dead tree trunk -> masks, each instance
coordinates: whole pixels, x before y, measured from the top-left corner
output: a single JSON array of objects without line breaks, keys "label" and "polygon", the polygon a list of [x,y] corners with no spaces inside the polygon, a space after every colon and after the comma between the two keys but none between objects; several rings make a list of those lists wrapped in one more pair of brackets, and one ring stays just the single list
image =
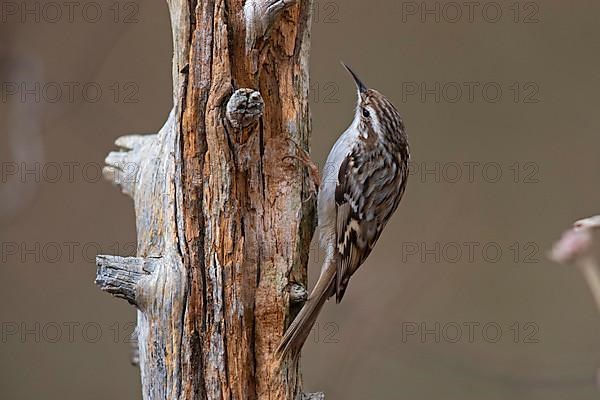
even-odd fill
[{"label": "dead tree trunk", "polygon": [[173,71],[174,106],[164,127],[155,135],[122,137],[115,142],[123,151],[110,153],[104,173],[134,199],[138,241],[137,258],[98,256],[97,284],[104,290],[127,300],[138,308],[139,359],[144,399],[303,399],[298,363],[287,360],[280,364],[273,355],[290,317],[290,304],[302,301],[310,241],[314,230],[314,202],[303,201],[309,197],[308,173],[300,163],[282,160],[296,150],[289,138],[307,149],[310,130],[308,102],[308,63],[311,1],[275,0],[168,0],[173,31],[174,52]]}]

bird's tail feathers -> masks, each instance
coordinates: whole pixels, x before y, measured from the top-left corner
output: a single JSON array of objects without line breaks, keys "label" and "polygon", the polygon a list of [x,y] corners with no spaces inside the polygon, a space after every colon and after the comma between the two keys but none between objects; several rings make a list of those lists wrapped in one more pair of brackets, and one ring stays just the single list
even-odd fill
[{"label": "bird's tail feathers", "polygon": [[308,299],[285,333],[280,344],[277,349],[277,353],[282,359],[289,354],[296,358],[299,354],[302,347],[309,335],[325,302],[330,296],[334,294],[335,268],[329,268],[320,276],[316,285]]}]

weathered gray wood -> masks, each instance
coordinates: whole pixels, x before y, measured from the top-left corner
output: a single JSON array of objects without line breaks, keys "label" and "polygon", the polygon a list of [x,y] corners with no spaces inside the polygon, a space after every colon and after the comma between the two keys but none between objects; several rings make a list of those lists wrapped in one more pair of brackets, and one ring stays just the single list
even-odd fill
[{"label": "weathered gray wood", "polygon": [[156,265],[161,261],[158,259],[147,259],[136,257],[98,256],[96,260],[98,268],[95,284],[102,290],[124,299],[132,304],[137,306],[137,295],[138,287],[144,278],[151,274],[156,269]]},{"label": "weathered gray wood", "polygon": [[[181,185],[176,160],[180,156],[179,136],[175,121],[175,112],[172,110],[166,123],[157,135],[121,137],[115,143],[125,151],[111,153],[107,158],[104,174],[120,186],[123,192],[133,198],[136,215],[138,258],[109,258],[100,255],[96,262],[101,265],[106,264],[105,260],[119,260],[111,266],[129,266],[134,276],[142,270],[151,273],[136,282],[133,301],[139,309],[137,326],[138,356],[142,380],[144,399],[179,399],[183,384],[180,356],[182,349],[180,338],[183,334],[182,322],[186,275],[178,244],[180,239],[177,222],[177,187]],[[123,288],[110,288],[115,292],[129,293],[128,285],[124,284]],[[101,267],[96,277],[102,282],[102,275],[105,268]],[[151,262],[152,268],[145,268]]]},{"label": "weathered gray wood", "polygon": [[257,39],[266,35],[277,17],[287,8],[296,4],[299,0],[246,0],[244,8],[244,16],[246,20],[246,46],[248,50],[252,49],[256,43]]},{"label": "weathered gray wood", "polygon": [[299,400],[323,400],[326,398],[325,397],[324,393],[320,392],[318,393],[302,394],[299,396]]},{"label": "weathered gray wood", "polygon": [[104,174],[134,200],[138,241],[137,258],[99,257],[98,283],[102,289],[126,299],[138,306],[137,338],[144,399],[274,399],[321,398],[302,394],[298,360],[278,360],[274,352],[290,318],[290,305],[306,300],[306,266],[314,224],[314,202],[305,201],[310,186],[303,166],[283,159],[296,151],[288,139],[307,147],[310,127],[308,104],[308,60],[311,1],[168,0],[173,30],[174,51],[173,68],[174,105],[166,123],[156,135],[120,137],[115,144],[121,149],[108,155]]}]

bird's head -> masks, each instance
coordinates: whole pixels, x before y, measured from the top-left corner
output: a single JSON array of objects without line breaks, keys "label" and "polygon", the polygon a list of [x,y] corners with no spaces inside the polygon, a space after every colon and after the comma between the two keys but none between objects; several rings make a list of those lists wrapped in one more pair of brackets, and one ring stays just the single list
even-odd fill
[{"label": "bird's head", "polygon": [[404,125],[401,116],[393,104],[383,95],[379,91],[367,87],[352,69],[342,62],[342,64],[353,78],[356,85],[358,97],[356,112],[353,124],[358,129],[367,136],[371,132],[376,133],[380,138],[399,139],[400,136],[405,138]]}]

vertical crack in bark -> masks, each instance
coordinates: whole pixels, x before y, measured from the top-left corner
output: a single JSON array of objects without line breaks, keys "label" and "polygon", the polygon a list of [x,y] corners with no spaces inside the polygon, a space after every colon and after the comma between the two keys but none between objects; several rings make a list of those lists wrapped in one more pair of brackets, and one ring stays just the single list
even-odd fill
[{"label": "vertical crack in bark", "polygon": [[207,298],[207,278],[204,268],[206,261],[204,242],[205,221],[203,195],[203,180],[205,156],[208,149],[206,140],[204,119],[212,70],[212,38],[214,1],[197,2],[192,0],[189,4],[190,8],[190,43],[188,80],[185,86],[182,104],[183,109],[181,123],[184,196],[184,213],[186,237],[187,257],[184,263],[187,276],[184,317],[186,335],[184,342],[189,351],[186,362],[187,370],[184,377],[187,381],[184,393],[186,399],[208,399],[208,393],[203,389],[206,385],[204,372],[207,364],[203,355],[204,332],[207,328],[206,312]]},{"label": "vertical crack in bark", "polygon": [[[186,326],[185,321],[188,310],[189,293],[192,289],[192,277],[190,273],[186,273],[186,284],[184,289],[182,298],[183,306],[182,313],[180,319],[180,323],[182,327]],[[177,246],[180,257],[184,262],[189,261],[189,249],[185,250],[187,247],[185,236],[185,225],[182,229],[177,229]],[[177,175],[182,177],[182,182],[180,182],[179,189],[181,189],[181,183],[185,181],[185,169],[182,164],[184,153],[184,144],[182,138],[178,136],[178,147],[175,148],[179,151],[179,157],[177,160]],[[177,221],[185,221],[185,213],[182,208],[180,215],[179,207],[185,205],[185,199],[181,190],[176,190],[175,208]],[[182,331],[179,340],[179,346],[183,349],[185,345],[189,345],[193,349],[196,347],[192,344],[200,339],[193,339],[186,343],[184,336],[186,332]],[[185,100],[182,104],[182,109],[178,118],[179,124],[179,132],[183,132],[183,116],[185,112]],[[189,71],[188,67],[188,71],[184,73],[183,82],[183,98],[187,98],[187,88]],[[179,360],[180,366],[185,364],[184,355],[184,351],[180,351]],[[183,384],[178,387],[178,398],[182,398],[184,388]],[[199,365],[199,375],[203,371],[203,366]],[[192,354],[195,352],[192,349]]]},{"label": "vertical crack in bark", "polygon": [[264,125],[261,119],[260,128],[258,133],[259,137],[259,151],[258,166],[261,179],[260,178],[261,192],[263,201],[266,201],[266,177],[264,168],[265,146],[264,129]]}]

